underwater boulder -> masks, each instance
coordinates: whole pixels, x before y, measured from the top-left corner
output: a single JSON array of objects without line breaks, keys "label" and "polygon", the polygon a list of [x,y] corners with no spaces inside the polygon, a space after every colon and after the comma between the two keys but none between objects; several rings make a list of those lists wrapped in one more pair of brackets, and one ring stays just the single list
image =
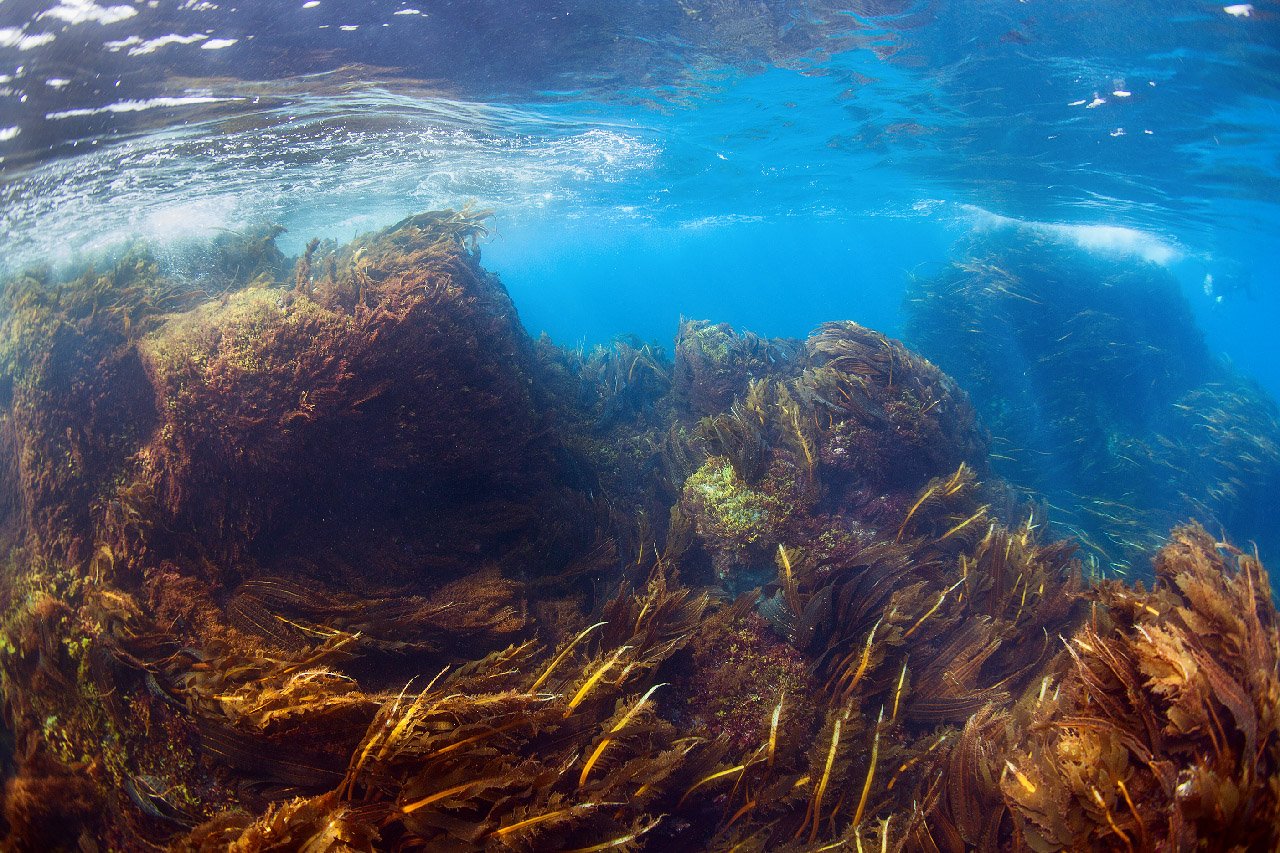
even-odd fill
[{"label": "underwater boulder", "polygon": [[[806,342],[770,342],[777,351],[793,353],[774,368],[748,378],[729,406],[698,421],[695,444],[706,456],[704,464],[685,481],[681,506],[693,520],[721,580],[731,573],[730,566],[754,566],[772,572],[772,552],[779,542],[803,540],[813,519],[837,516],[876,528],[897,524],[912,495],[930,479],[951,473],[963,464],[980,473],[985,471],[986,438],[964,393],[941,370],[889,338],[851,322],[823,324]],[[729,339],[721,342],[727,352],[749,347]]]},{"label": "underwater boulder", "polygon": [[746,393],[749,380],[783,372],[795,353],[795,342],[761,338],[749,332],[738,334],[728,324],[682,319],[676,339],[673,379],[677,398],[694,418],[711,415],[728,409],[736,397]]},{"label": "underwater boulder", "polygon": [[531,346],[507,294],[494,277],[482,271],[464,246],[480,226],[473,220],[426,213],[315,260],[324,271],[311,269],[313,247],[300,263],[292,290],[251,286],[172,318],[142,341],[140,348],[163,420],[140,455],[142,479],[151,479],[168,523],[184,527],[212,546],[246,544],[278,525],[343,525],[345,514],[354,514],[357,525],[378,515],[417,512],[505,492],[520,494],[551,475],[548,449],[532,406]]},{"label": "underwater boulder", "polygon": [[915,280],[907,297],[909,341],[950,373],[967,390],[993,437],[993,467],[1014,486],[1053,504],[1051,522],[1083,544],[1087,557],[1100,566],[1144,576],[1144,555],[1159,547],[1167,530],[1187,517],[1224,528],[1238,539],[1257,539],[1265,552],[1280,545],[1268,540],[1280,503],[1280,413],[1265,392],[1210,355],[1173,275],[1154,263],[1098,257],[1051,240],[999,231],[969,246],[964,257],[934,277]]}]

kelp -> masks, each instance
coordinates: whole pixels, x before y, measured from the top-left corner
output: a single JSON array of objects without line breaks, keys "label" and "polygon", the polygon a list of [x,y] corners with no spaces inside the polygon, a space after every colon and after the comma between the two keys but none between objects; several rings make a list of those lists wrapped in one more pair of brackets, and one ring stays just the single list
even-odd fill
[{"label": "kelp", "polygon": [[[1073,545],[1052,538],[1048,506],[1020,499],[987,468],[987,438],[963,392],[940,370],[899,343],[849,322],[821,326],[807,342],[766,339],[701,322],[684,322],[672,362],[654,345],[627,338],[586,353],[527,337],[500,283],[478,265],[479,214],[436,211],[342,246],[315,241],[286,263],[264,230],[222,241],[199,288],[147,260],[61,284],[30,277],[10,291],[15,312],[3,329],[3,437],[16,454],[0,471],[7,562],[0,580],[0,695],[14,750],[0,834],[13,849],[351,850],[717,850],[1189,848],[1207,842],[1261,850],[1277,843],[1277,619],[1262,562],[1193,527],[1179,528],[1156,560],[1154,589],[1088,579]],[[1200,487],[1243,496],[1267,467],[1246,391],[1221,387],[1174,410],[1234,448],[1187,475]]]},{"label": "kelp", "polygon": [[[935,764],[942,777],[908,832],[909,845],[941,850],[965,850],[998,832],[1021,848],[1040,850],[1097,848],[1190,849],[1207,844],[1226,851],[1275,848],[1280,804],[1276,784],[1280,767],[1280,640],[1267,574],[1258,559],[1215,541],[1198,525],[1176,529],[1155,560],[1156,587],[1150,593],[1109,581],[1096,589],[1094,614],[1064,643],[1054,672],[1010,710],[987,709],[967,725],[964,738]],[[974,813],[989,815],[985,827],[972,824]]]},{"label": "kelp", "polygon": [[967,390],[993,435],[993,467],[1016,488],[1041,494],[1052,504],[1054,529],[1079,541],[1101,574],[1150,578],[1145,563],[1172,526],[1189,516],[1270,549],[1280,476],[1280,415],[1264,391],[1209,354],[1173,275],[1152,263],[1097,258],[1047,238],[1038,240],[1000,230],[966,247],[963,257],[935,277],[913,281],[908,300],[908,340],[952,375]]}]

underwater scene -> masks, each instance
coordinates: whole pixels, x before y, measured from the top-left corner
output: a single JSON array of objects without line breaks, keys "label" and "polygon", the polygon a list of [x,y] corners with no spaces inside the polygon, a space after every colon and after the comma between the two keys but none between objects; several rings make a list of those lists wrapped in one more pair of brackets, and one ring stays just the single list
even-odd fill
[{"label": "underwater scene", "polygon": [[0,851],[1036,851],[1280,851],[1280,598],[1267,573],[1280,557],[1280,3],[1084,0],[401,0],[0,0]]}]

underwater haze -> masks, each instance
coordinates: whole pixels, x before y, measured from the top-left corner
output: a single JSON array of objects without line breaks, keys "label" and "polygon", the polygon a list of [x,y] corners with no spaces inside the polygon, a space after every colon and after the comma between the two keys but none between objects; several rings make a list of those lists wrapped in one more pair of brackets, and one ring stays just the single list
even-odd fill
[{"label": "underwater haze", "polygon": [[0,776],[0,846],[17,850],[833,850],[1276,849],[1280,844],[1280,635],[1267,565],[1280,555],[1280,3],[998,0],[404,0],[0,0]]}]

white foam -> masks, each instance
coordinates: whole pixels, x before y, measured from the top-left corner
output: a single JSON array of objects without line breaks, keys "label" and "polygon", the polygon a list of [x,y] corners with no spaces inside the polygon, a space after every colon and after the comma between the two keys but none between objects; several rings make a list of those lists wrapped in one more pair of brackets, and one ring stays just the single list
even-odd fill
[{"label": "white foam", "polygon": [[0,142],[8,141],[16,137],[21,132],[21,128],[17,126],[10,126],[12,127],[0,128]]},{"label": "white foam", "polygon": [[392,14],[398,16],[419,15],[423,14],[420,10],[413,8],[406,8],[395,12]]},{"label": "white foam", "polygon": [[302,8],[307,9],[318,7],[320,4],[319,0],[308,0],[307,2],[303,3]]},{"label": "white foam", "polygon": [[30,50],[51,43],[57,37],[52,33],[40,33],[29,36],[23,29],[11,28],[0,28],[0,47],[15,47],[22,51]]},{"label": "white foam", "polygon": [[187,96],[183,97],[163,97],[141,100],[126,100],[95,108],[83,108],[47,113],[44,118],[51,120],[89,116],[110,113],[121,113],[145,111],[150,109],[245,100],[237,97]]},{"label": "white foam", "polygon": [[961,205],[969,213],[972,226],[978,230],[1005,227],[1024,229],[1030,232],[1070,242],[1087,251],[1103,255],[1135,257],[1160,266],[1168,266],[1182,259],[1185,254],[1178,246],[1154,234],[1125,226],[1101,224],[1069,224],[1022,220],[997,214],[975,206]]},{"label": "white foam", "polygon": [[61,89],[70,84],[71,80],[64,78],[50,78],[45,81],[45,85],[56,90]]},{"label": "white foam", "polygon": [[211,39],[201,45],[201,50],[218,50],[227,48],[237,43],[238,39],[215,38],[217,39]]},{"label": "white foam", "polygon": [[202,34],[181,35],[175,34],[170,34],[135,43],[128,51],[129,56],[145,55],[154,53],[158,50],[171,44],[191,44],[203,41],[209,37]]},{"label": "white foam", "polygon": [[185,238],[204,236],[219,229],[225,229],[231,221],[238,202],[233,196],[209,197],[163,205],[148,212],[140,230],[151,240],[161,244]]},{"label": "white foam", "polygon": [[1231,4],[1223,7],[1223,11],[1227,14],[1234,17],[1251,17],[1253,10],[1252,4]]},{"label": "white foam", "polygon": [[137,16],[137,10],[131,6],[123,5],[105,7],[97,5],[93,0],[60,0],[59,5],[39,14],[38,19],[50,17],[64,21],[72,25],[91,22],[106,25],[116,23]]}]

